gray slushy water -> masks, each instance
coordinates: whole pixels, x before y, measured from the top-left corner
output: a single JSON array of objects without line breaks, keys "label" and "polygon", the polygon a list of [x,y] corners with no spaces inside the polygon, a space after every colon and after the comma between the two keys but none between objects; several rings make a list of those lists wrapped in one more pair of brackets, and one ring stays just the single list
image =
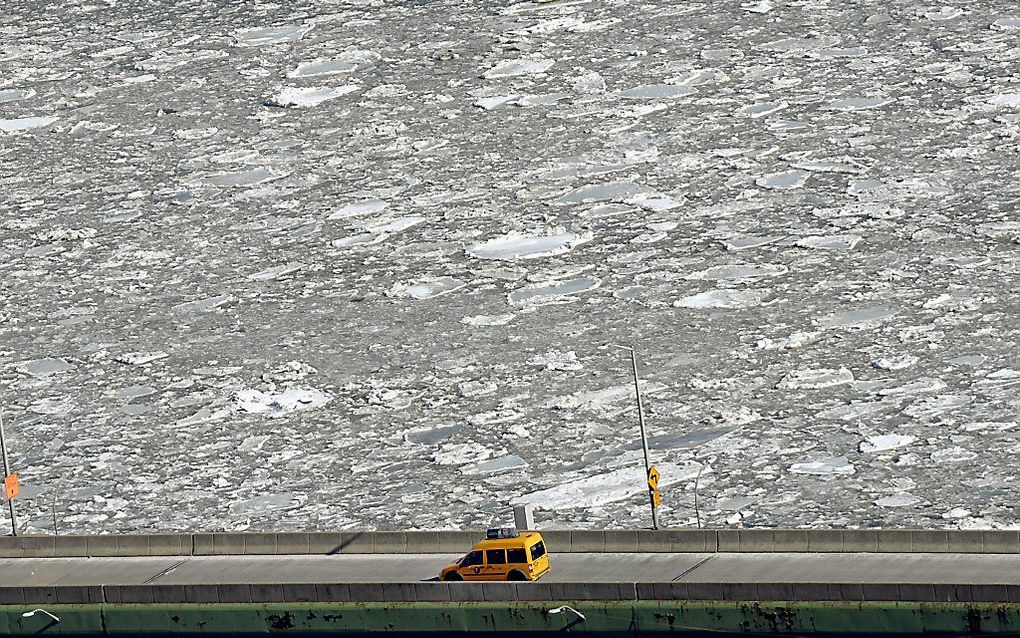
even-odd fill
[{"label": "gray slushy water", "polygon": [[0,389],[14,466],[27,487],[19,504],[28,531],[48,531],[55,491],[61,532],[457,528],[510,523],[510,503],[534,500],[541,526],[629,527],[649,525],[628,353],[607,344],[637,347],[654,464],[661,470],[664,525],[694,525],[694,482],[705,525],[1015,528],[1020,446],[1020,185],[1019,10],[1004,0],[935,5],[919,2],[590,1],[170,3],[159,12],[137,12],[131,3],[98,3],[51,12],[31,0],[7,0],[0,19]]}]

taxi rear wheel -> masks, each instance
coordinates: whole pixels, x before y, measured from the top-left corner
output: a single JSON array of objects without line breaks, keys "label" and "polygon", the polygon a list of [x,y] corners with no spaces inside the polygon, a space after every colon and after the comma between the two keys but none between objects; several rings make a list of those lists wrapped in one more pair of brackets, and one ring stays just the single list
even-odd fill
[{"label": "taxi rear wheel", "polygon": [[524,573],[518,570],[513,570],[508,573],[507,578],[508,581],[524,581],[528,580]]},{"label": "taxi rear wheel", "polygon": [[444,581],[463,581],[462,575],[455,571],[448,572],[443,578]]}]

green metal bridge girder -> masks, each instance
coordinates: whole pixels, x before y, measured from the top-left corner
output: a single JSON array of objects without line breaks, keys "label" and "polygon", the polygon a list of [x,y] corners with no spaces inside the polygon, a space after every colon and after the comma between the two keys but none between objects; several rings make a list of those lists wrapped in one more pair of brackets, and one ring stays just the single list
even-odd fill
[{"label": "green metal bridge girder", "polygon": [[[988,603],[841,602],[567,601],[561,603],[533,602],[382,603],[177,604],[121,604],[47,605],[43,608],[60,619],[58,623],[42,613],[24,617],[35,606],[0,606],[0,636],[217,636],[232,637],[279,635],[303,636],[389,634],[435,637],[452,633],[501,633],[509,636],[562,631],[590,636],[633,636],[659,634],[702,635],[738,634],[743,635],[891,636],[963,636],[1020,634],[1020,605]],[[585,616],[583,620],[569,610],[550,615],[549,610],[565,603]]]}]

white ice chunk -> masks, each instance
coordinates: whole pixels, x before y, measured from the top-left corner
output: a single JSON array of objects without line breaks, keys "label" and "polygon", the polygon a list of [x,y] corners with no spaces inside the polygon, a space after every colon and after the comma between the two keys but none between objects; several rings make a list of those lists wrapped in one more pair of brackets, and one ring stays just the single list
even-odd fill
[{"label": "white ice chunk", "polygon": [[29,117],[10,119],[0,119],[0,132],[9,133],[15,133],[51,125],[57,121],[58,117],[43,117]]},{"label": "white ice chunk", "polygon": [[878,391],[879,395],[892,397],[913,396],[924,394],[937,392],[947,387],[947,384],[939,378],[927,377],[921,377],[911,382],[900,386],[889,388],[885,388]]},{"label": "white ice chunk", "polygon": [[259,167],[257,168],[239,172],[216,174],[206,179],[206,184],[218,187],[242,187],[258,185],[287,177],[287,173],[280,173],[270,167]]},{"label": "white ice chunk", "polygon": [[592,235],[579,235],[572,233],[561,233],[549,235],[527,235],[512,233],[473,246],[465,250],[468,256],[481,259],[496,260],[504,260],[529,259],[552,256],[568,252],[574,247],[590,240]]},{"label": "white ice chunk", "polygon": [[[516,497],[511,500],[511,505],[530,503],[540,504],[544,509],[553,510],[598,507],[628,499],[638,494],[647,493],[647,488],[644,468],[638,462],[630,467],[624,467],[600,474],[564,481],[553,487]],[[697,463],[682,465],[671,463],[655,463],[660,473],[659,487],[663,488],[673,484],[694,479],[700,472],[705,473],[711,470]]]},{"label": "white ice chunk", "polygon": [[517,316],[513,314],[503,314],[499,315],[484,315],[466,316],[461,319],[461,323],[466,325],[475,327],[492,326],[499,326],[508,324]]},{"label": "white ice chunk", "polygon": [[5,90],[0,90],[0,104],[26,99],[35,95],[35,91],[32,89],[7,89]]},{"label": "white ice chunk", "polygon": [[722,241],[723,245],[726,250],[735,252],[767,245],[783,239],[783,236],[742,236],[740,237],[735,237]]},{"label": "white ice chunk", "polygon": [[854,465],[848,461],[846,456],[842,456],[812,461],[794,463],[789,467],[790,472],[798,474],[805,474],[816,475],[826,477],[831,477],[839,475],[852,475],[856,472]]},{"label": "white ice chunk", "polygon": [[885,435],[868,435],[859,445],[860,452],[865,453],[875,453],[894,449],[906,446],[914,442],[917,438],[909,435],[887,434]]},{"label": "white ice chunk", "polygon": [[860,329],[868,327],[873,327],[897,314],[895,310],[883,307],[868,307],[835,313],[819,321],[820,326],[828,328],[849,328]]},{"label": "white ice chunk", "polygon": [[840,367],[839,369],[815,368],[796,370],[789,373],[780,380],[776,387],[780,389],[815,389],[831,387],[854,382],[854,375],[849,369]]},{"label": "white ice chunk", "polygon": [[766,338],[761,339],[756,342],[756,347],[765,350],[784,350],[797,348],[817,342],[821,337],[823,333],[815,331],[811,332],[795,332],[785,338],[777,340]]},{"label": "white ice chunk", "polygon": [[978,455],[977,453],[960,446],[952,446],[931,453],[930,458],[936,463],[956,463],[968,461],[975,459]]},{"label": "white ice chunk", "polygon": [[616,94],[621,98],[630,99],[674,99],[686,97],[697,93],[697,89],[682,85],[664,84],[653,84],[649,85],[643,85],[620,91]]},{"label": "white ice chunk", "polygon": [[15,365],[15,370],[23,374],[39,378],[43,378],[53,375],[77,369],[75,365],[68,362],[61,358],[46,358],[22,362]]},{"label": "white ice chunk", "polygon": [[307,25],[294,25],[237,30],[231,34],[237,42],[238,46],[259,46],[296,41],[301,39],[314,28],[314,24]]},{"label": "white ice chunk", "polygon": [[895,99],[884,97],[853,97],[836,100],[830,103],[824,108],[828,110],[849,111],[864,110],[878,108],[893,102]]},{"label": "white ice chunk", "polygon": [[764,293],[760,291],[748,290],[715,289],[682,298],[673,302],[672,307],[696,309],[710,309],[714,308],[729,309],[740,309],[758,306],[763,302]]},{"label": "white ice chunk", "polygon": [[304,107],[313,106],[348,94],[358,90],[361,86],[352,84],[333,87],[286,87],[275,95],[265,100],[264,104],[268,106],[281,107]]},{"label": "white ice chunk", "polygon": [[770,102],[760,102],[742,107],[736,112],[739,116],[752,118],[754,119],[766,116],[786,108],[790,105],[785,101],[772,101]]},{"label": "white ice chunk", "polygon": [[228,293],[179,304],[172,307],[172,310],[181,312],[204,311],[210,311],[222,306],[232,301],[234,298],[231,294]]},{"label": "white ice chunk", "polygon": [[563,204],[575,204],[589,202],[613,201],[622,202],[641,196],[651,197],[659,195],[655,191],[647,187],[629,182],[612,182],[607,183],[584,186],[571,191],[560,196],[556,201]]},{"label": "white ice chunk", "polygon": [[993,29],[1008,30],[1020,29],[1020,18],[1013,17],[1011,18],[1000,18],[994,21],[991,25]]},{"label": "white ice chunk", "polygon": [[742,4],[741,9],[751,13],[764,14],[770,12],[774,7],[770,0],[757,0],[759,1]]},{"label": "white ice chunk", "polygon": [[515,290],[508,295],[508,301],[512,304],[523,304],[534,303],[594,290],[601,285],[601,279],[594,277],[582,277],[561,281],[556,281]]},{"label": "white ice chunk", "polygon": [[788,267],[781,264],[734,264],[715,266],[689,274],[684,278],[695,280],[731,280],[750,279],[779,276],[788,273]]},{"label": "white ice chunk", "polygon": [[396,233],[404,231],[425,221],[425,217],[415,216],[408,216],[366,225],[365,230],[372,233]]},{"label": "white ice chunk", "polygon": [[333,59],[322,59],[300,64],[287,75],[292,78],[313,77],[342,73],[350,73],[370,67],[378,63],[383,57],[379,54],[370,50],[353,50]]},{"label": "white ice chunk", "polygon": [[419,300],[430,299],[450,293],[465,287],[465,282],[449,277],[443,277],[411,284],[399,282],[393,285],[387,293],[388,296],[397,297],[404,297]]},{"label": "white ice chunk", "polygon": [[114,357],[114,361],[130,365],[142,365],[168,357],[168,353],[161,351],[152,351],[150,352],[128,352]]},{"label": "white ice chunk", "polygon": [[574,350],[564,351],[552,350],[543,354],[538,354],[533,356],[527,361],[528,365],[535,366],[545,370],[554,371],[574,371],[583,369],[582,364],[578,361]]},{"label": "white ice chunk", "polygon": [[592,71],[579,76],[572,81],[571,88],[578,93],[588,95],[594,95],[601,94],[606,92],[607,86],[603,77],[600,73]]},{"label": "white ice chunk", "polygon": [[527,461],[516,455],[509,455],[505,456],[492,458],[461,467],[461,473],[468,475],[496,474],[521,469],[528,466]]},{"label": "white ice chunk", "polygon": [[[634,397],[634,387],[630,384],[607,387],[603,390],[578,392],[564,397],[558,397],[547,402],[544,407],[563,410],[576,410],[605,411],[615,403],[630,398]],[[665,390],[668,386],[658,383],[646,381],[641,381],[640,386],[643,394],[650,395]]]},{"label": "white ice chunk", "polygon": [[918,399],[903,411],[905,415],[917,419],[929,419],[960,408],[974,402],[974,397],[969,395],[937,395],[937,396]]},{"label": "white ice chunk", "polygon": [[780,190],[787,190],[799,188],[804,186],[810,176],[809,172],[802,170],[788,170],[764,175],[755,179],[755,184],[761,187],[766,188]]},{"label": "white ice chunk", "polygon": [[326,405],[332,400],[331,396],[317,389],[293,388],[288,388],[279,393],[266,393],[258,390],[246,389],[234,393],[228,398],[235,411],[259,414],[265,414],[272,417],[279,417],[291,412],[318,408]]},{"label": "white ice chunk", "polygon": [[473,102],[473,105],[486,110],[494,110],[512,103],[515,100],[521,96],[518,94],[510,94],[508,95],[495,96],[480,98]]},{"label": "white ice chunk", "polygon": [[483,73],[482,77],[490,79],[542,73],[550,69],[556,61],[547,59],[537,59],[535,60],[514,60],[501,62],[494,67]]},{"label": "white ice chunk", "polygon": [[903,354],[879,358],[872,361],[872,366],[879,369],[888,370],[897,370],[909,368],[914,365],[919,361],[918,357],[910,354]]},{"label": "white ice chunk", "polygon": [[380,199],[369,199],[361,201],[349,203],[342,206],[328,216],[329,220],[339,219],[380,212],[388,206],[387,202]]},{"label": "white ice chunk", "polygon": [[934,21],[945,21],[957,18],[964,13],[962,9],[952,6],[942,6],[940,7],[930,7],[923,10],[922,14],[926,19]]},{"label": "white ice chunk", "polygon": [[881,507],[905,507],[913,505],[920,502],[921,499],[911,494],[904,492],[880,498],[875,501],[875,504]]},{"label": "white ice chunk", "polygon": [[819,250],[852,250],[863,237],[857,235],[848,234],[844,235],[812,236],[802,238],[795,243],[800,247]]}]

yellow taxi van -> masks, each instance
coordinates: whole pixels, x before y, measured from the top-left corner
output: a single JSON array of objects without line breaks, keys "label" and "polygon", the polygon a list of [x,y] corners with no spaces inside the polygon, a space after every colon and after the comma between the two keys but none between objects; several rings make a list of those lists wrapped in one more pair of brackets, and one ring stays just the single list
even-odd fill
[{"label": "yellow taxi van", "polygon": [[530,531],[519,532],[511,528],[487,529],[486,539],[474,545],[470,551],[456,563],[444,567],[440,574],[440,581],[535,581],[550,570],[550,562],[541,533]]}]

